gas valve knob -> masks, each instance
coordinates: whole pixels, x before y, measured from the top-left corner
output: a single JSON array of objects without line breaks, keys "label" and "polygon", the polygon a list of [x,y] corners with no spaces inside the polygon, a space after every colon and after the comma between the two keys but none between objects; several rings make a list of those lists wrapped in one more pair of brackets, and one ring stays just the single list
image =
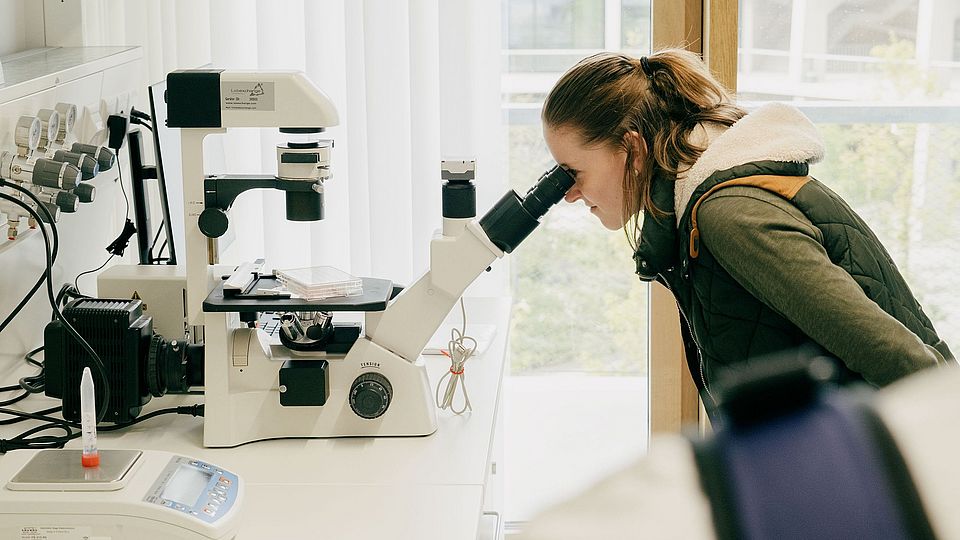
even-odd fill
[{"label": "gas valve knob", "polygon": [[56,206],[59,207],[62,212],[67,213],[75,213],[78,207],[79,199],[77,195],[70,191],[59,191],[56,196]]},{"label": "gas valve knob", "polygon": [[48,220],[52,219],[54,223],[59,220],[60,212],[61,211],[57,204],[52,202],[42,201],[40,202],[47,211],[46,213],[42,211],[38,212],[43,222],[48,224],[53,223]]},{"label": "gas valve knob", "polygon": [[116,154],[112,149],[102,146],[79,143],[74,143],[71,147],[71,152],[91,155],[97,162],[101,172],[109,170],[114,166],[116,159]]},{"label": "gas valve knob", "polygon": [[93,202],[96,193],[95,186],[87,183],[83,183],[73,188],[73,193],[77,195],[80,202],[83,203],[88,203]]},{"label": "gas valve knob", "polygon": [[44,158],[40,158],[35,162],[31,178],[31,182],[38,186],[71,190],[81,183],[81,171],[76,167],[68,163],[50,160]]},{"label": "gas valve knob", "polygon": [[54,154],[53,160],[68,163],[79,168],[81,172],[81,180],[89,180],[95,177],[99,172],[99,165],[95,159],[90,155],[71,152],[63,150],[57,150]]}]

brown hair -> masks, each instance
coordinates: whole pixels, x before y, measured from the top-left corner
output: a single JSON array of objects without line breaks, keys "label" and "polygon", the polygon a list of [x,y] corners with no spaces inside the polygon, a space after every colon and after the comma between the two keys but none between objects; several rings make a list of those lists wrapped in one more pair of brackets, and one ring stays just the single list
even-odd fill
[{"label": "brown hair", "polygon": [[[697,54],[678,49],[666,49],[640,59],[617,53],[603,52],[584,58],[563,75],[547,96],[542,113],[542,123],[553,128],[568,127],[579,133],[585,145],[607,145],[627,152],[623,183],[624,195],[624,215],[630,216],[631,226],[624,230],[633,249],[639,244],[640,212],[648,212],[660,218],[672,209],[658,209],[650,198],[654,175],[676,179],[677,174],[694,163],[704,150],[688,142],[688,135],[699,123],[710,122],[730,126],[747,113],[733,104],[729,93],[711,74]],[[634,149],[624,137],[630,131],[638,132],[646,142],[649,157],[637,174],[633,174]]]}]

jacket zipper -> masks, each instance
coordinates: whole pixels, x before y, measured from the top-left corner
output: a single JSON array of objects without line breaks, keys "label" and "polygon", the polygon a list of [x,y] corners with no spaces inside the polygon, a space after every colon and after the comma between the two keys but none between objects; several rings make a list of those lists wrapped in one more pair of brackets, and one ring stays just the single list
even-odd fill
[{"label": "jacket zipper", "polygon": [[[719,404],[710,390],[704,375],[704,364],[702,355],[700,351],[700,345],[693,327],[690,323],[683,309],[677,301],[678,310],[694,342],[697,356],[699,375],[701,385],[708,396],[715,406]],[[672,288],[662,276],[657,276],[660,278],[656,280],[662,284],[672,293]]]},{"label": "jacket zipper", "polygon": [[704,363],[697,337],[693,328],[686,316],[682,308],[680,308],[678,303],[678,310],[683,318],[694,341],[696,348],[700,380],[704,389],[714,406],[718,405],[717,401],[710,390],[704,375]]}]

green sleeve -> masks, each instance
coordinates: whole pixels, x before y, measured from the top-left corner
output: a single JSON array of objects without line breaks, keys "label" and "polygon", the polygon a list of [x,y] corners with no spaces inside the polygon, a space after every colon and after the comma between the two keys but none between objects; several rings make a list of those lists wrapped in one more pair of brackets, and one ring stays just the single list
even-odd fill
[{"label": "green sleeve", "polygon": [[822,244],[822,234],[797,208],[778,196],[759,188],[731,187],[717,192],[701,204],[698,214],[701,241],[726,271],[749,292],[776,311],[873,385],[882,386],[919,370],[943,362],[942,356],[870,299],[847,272],[831,262]]}]

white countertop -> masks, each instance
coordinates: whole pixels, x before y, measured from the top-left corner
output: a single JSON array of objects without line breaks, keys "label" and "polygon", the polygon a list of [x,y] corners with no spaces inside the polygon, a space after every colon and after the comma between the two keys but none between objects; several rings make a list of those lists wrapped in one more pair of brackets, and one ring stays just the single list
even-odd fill
[{"label": "white countertop", "polygon": [[[427,437],[308,439],[289,439],[253,442],[234,448],[202,448],[202,419],[179,415],[162,415],[115,433],[101,432],[98,436],[100,448],[131,448],[164,450],[202,459],[242,475],[248,488],[239,538],[349,538],[353,540],[395,538],[454,540],[474,540],[477,536],[506,355],[510,302],[507,298],[466,299],[469,322],[495,324],[498,330],[487,352],[468,361],[465,376],[474,412],[458,416],[448,411],[438,411],[438,431]],[[30,371],[19,356],[3,355],[10,360],[0,363],[0,383],[9,384]],[[144,411],[200,402],[203,395],[154,397]],[[432,386],[451,365],[445,356],[427,356]],[[18,404],[30,411],[52,406],[58,402],[43,396],[33,396]],[[8,438],[26,429],[27,423],[0,427],[0,436]],[[67,447],[79,447],[79,440],[73,440]]]}]

